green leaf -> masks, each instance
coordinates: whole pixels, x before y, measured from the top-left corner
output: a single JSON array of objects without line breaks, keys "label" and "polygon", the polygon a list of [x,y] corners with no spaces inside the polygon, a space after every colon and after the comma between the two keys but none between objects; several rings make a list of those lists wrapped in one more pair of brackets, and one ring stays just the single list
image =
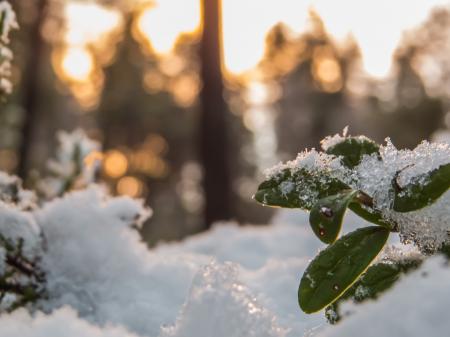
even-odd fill
[{"label": "green leaf", "polygon": [[313,231],[322,242],[329,244],[335,242],[338,236],[342,226],[343,217],[348,206],[352,201],[354,197],[358,192],[357,191],[349,190],[320,200],[312,207],[310,214],[309,221]]},{"label": "green leaf", "polygon": [[382,216],[381,212],[373,208],[369,207],[365,207],[361,204],[357,202],[352,202],[348,207],[350,210],[362,218],[367,221],[387,228],[392,229],[395,227],[394,225],[387,222],[386,222]]},{"label": "green leaf", "polygon": [[412,179],[411,183],[405,186],[401,187],[398,184],[397,179],[400,172],[398,172],[392,182],[395,193],[393,209],[398,212],[409,212],[417,210],[427,206],[433,203],[450,188],[450,164],[446,164],[430,172],[419,176]]},{"label": "green leaf", "polygon": [[384,292],[390,288],[399,280],[400,276],[418,268],[421,264],[423,260],[409,259],[404,259],[406,260],[383,262],[370,266],[364,274],[335,302],[326,310],[327,319],[333,324],[339,321],[341,317],[339,310],[339,304],[350,299],[357,303],[359,303],[369,299],[376,299]]},{"label": "green leaf", "polygon": [[370,155],[374,153],[379,153],[379,145],[369,139],[365,137],[347,137],[342,141],[328,148],[326,151],[327,154],[331,154],[337,156],[341,156],[341,163],[349,168],[353,168],[358,165],[361,161],[364,155]]},{"label": "green leaf", "polygon": [[357,230],[344,236],[322,251],[310,264],[306,270],[301,280],[298,293],[299,303],[302,310],[306,313],[312,313],[320,310],[340,297],[358,278],[362,274],[384,246],[389,235],[389,230],[383,227],[376,226],[372,226]]},{"label": "green leaf", "polygon": [[440,253],[444,255],[447,259],[450,259],[450,244],[444,244],[439,250]]},{"label": "green leaf", "polygon": [[324,172],[314,174],[304,169],[293,171],[286,169],[278,174],[261,183],[254,197],[255,200],[267,206],[290,208],[298,208],[310,210],[318,200],[350,188],[347,185],[336,179],[330,177]]}]

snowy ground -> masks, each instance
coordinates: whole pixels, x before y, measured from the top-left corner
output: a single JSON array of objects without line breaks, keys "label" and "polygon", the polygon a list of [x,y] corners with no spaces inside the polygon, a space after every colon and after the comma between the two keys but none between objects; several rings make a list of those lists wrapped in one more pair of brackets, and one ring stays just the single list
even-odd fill
[{"label": "snowy ground", "polygon": [[[48,298],[40,302],[32,316],[23,309],[0,317],[0,337],[73,337],[217,337],[272,336],[276,337],[313,336],[425,336],[443,336],[445,331],[450,331],[450,322],[443,317],[450,294],[450,269],[443,267],[444,260],[440,257],[432,258],[418,271],[408,276],[393,290],[376,303],[368,303],[356,308],[348,307],[356,313],[336,326],[328,326],[322,313],[307,316],[299,310],[297,302],[297,289],[300,278],[309,261],[322,246],[309,229],[307,214],[299,211],[280,211],[270,226],[239,227],[234,224],[218,224],[210,232],[191,237],[180,243],[164,244],[151,251],[141,242],[138,234],[126,224],[148,214],[141,204],[126,198],[107,198],[100,189],[92,188],[85,191],[73,193],[49,203],[28,217],[16,217],[36,222],[46,235],[46,249],[42,257],[42,264],[47,273]],[[363,221],[348,213],[344,227],[347,231],[363,225]]]}]

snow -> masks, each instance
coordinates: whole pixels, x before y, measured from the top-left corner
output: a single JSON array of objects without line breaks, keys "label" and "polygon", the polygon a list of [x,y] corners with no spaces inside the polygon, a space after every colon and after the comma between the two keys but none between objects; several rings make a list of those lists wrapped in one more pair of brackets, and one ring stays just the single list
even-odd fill
[{"label": "snow", "polygon": [[[375,155],[365,156],[352,177],[348,181],[353,188],[361,189],[373,197],[375,206],[382,211],[384,217],[388,220],[398,224],[401,240],[406,243],[413,242],[424,251],[434,251],[448,241],[447,233],[450,229],[450,219],[448,215],[450,211],[449,192],[440,197],[436,202],[429,206],[416,211],[405,213],[399,213],[392,210],[392,181],[396,175],[400,171],[397,181],[400,186],[405,186],[414,178],[422,175],[450,162],[450,144],[422,142],[413,150],[397,150],[388,138],[387,144],[380,149],[382,160],[378,160]],[[352,184],[350,180],[358,182]]]},{"label": "snow", "polygon": [[[120,324],[132,332],[145,336],[157,336],[161,326],[172,327],[164,329],[165,336],[184,336],[193,335],[200,336],[208,330],[207,322],[216,326],[222,325],[222,330],[217,330],[217,336],[240,336],[239,332],[249,336],[253,333],[261,336],[295,336],[324,322],[323,315],[307,316],[299,311],[296,293],[300,276],[308,263],[306,256],[312,256],[320,245],[316,238],[302,239],[307,232],[305,228],[287,225],[255,228],[240,228],[234,224],[219,225],[210,233],[197,236],[177,245],[172,244],[162,245],[153,251],[148,251],[136,232],[126,225],[137,217],[130,207],[122,207],[127,215],[119,212],[118,204],[127,205],[115,199],[108,199],[101,189],[94,187],[85,191],[75,192],[47,204],[37,214],[37,220],[46,235],[47,249],[42,259],[44,268],[48,275],[47,286],[50,299],[38,304],[46,312],[68,305],[76,309],[80,316],[95,324]],[[212,307],[220,308],[224,316],[213,316]],[[148,215],[148,211],[140,206],[137,218]],[[295,327],[290,334],[281,333],[289,328]],[[280,275],[279,280],[272,279],[275,273]],[[281,324],[274,321],[279,317]],[[218,262],[210,262],[213,257]],[[236,263],[231,266],[226,261]],[[203,287],[209,290],[202,292]]]},{"label": "snow", "polygon": [[[123,197],[113,198],[101,187],[94,185],[86,189],[66,194],[31,210],[22,210],[11,204],[0,212],[2,216],[10,216],[26,225],[30,221],[41,230],[46,246],[39,253],[41,259],[40,266],[46,273],[46,297],[28,308],[32,313],[24,309],[0,316],[0,336],[51,337],[67,336],[96,337],[231,337],[256,336],[260,337],[335,336],[361,335],[356,332],[369,326],[368,320],[378,319],[383,322],[373,328],[380,335],[406,336],[409,331],[395,318],[402,314],[402,321],[417,321],[426,326],[416,334],[432,331],[440,335],[440,325],[435,329],[420,317],[428,317],[427,310],[443,310],[450,273],[441,258],[432,258],[418,271],[407,276],[392,290],[377,301],[358,305],[345,303],[345,309],[354,313],[335,326],[328,328],[323,313],[307,315],[300,311],[297,301],[298,282],[310,259],[324,246],[312,233],[308,224],[308,214],[302,211],[280,210],[268,226],[239,226],[234,223],[220,223],[208,232],[191,237],[179,243],[161,244],[154,249],[148,249],[134,228],[152,213],[141,201]],[[407,251],[389,247],[379,258],[383,260],[422,256],[412,248]],[[344,222],[345,232],[367,224],[349,211]],[[448,329],[444,321],[442,331]]]},{"label": "snow", "polygon": [[[348,133],[349,129],[347,125],[343,130],[342,135],[338,134],[336,134],[333,136],[329,136],[323,139],[320,143],[323,150],[326,151],[332,147],[340,143],[350,136]],[[360,136],[351,137],[359,141],[363,142],[366,141],[371,141],[370,139],[364,136],[360,135]]]},{"label": "snow", "polygon": [[212,256],[220,262],[231,261],[238,264],[247,269],[254,270],[264,267],[270,259],[282,261],[285,259],[293,257],[312,257],[324,246],[311,232],[308,223],[307,213],[303,212],[296,212],[300,219],[304,219],[303,226],[284,224],[273,225],[269,227],[265,226],[256,227],[252,226],[244,226],[240,227],[233,223],[219,223],[212,228],[209,232],[197,235],[187,239],[179,243],[165,244],[156,248],[156,251],[162,254],[173,253],[183,254],[185,252]]},{"label": "snow", "polygon": [[262,306],[258,302],[251,294],[247,287],[240,283],[238,279],[238,267],[230,263],[220,265],[213,262],[200,270],[194,279],[188,299],[175,326],[165,330],[161,337],[189,337],[194,335],[198,337],[207,337],[211,336],[222,337],[234,336],[239,337],[285,337],[287,330],[283,329],[276,324],[275,316]]},{"label": "snow", "polygon": [[10,42],[9,36],[12,29],[16,29],[19,27],[16,19],[16,15],[9,2],[5,1],[0,1],[0,14],[3,19],[1,23],[0,36],[0,92],[4,94],[11,94],[12,90],[12,84],[10,79],[11,73],[11,62],[13,58],[13,54],[8,46]]},{"label": "snow", "polygon": [[[33,193],[23,190],[18,179],[0,173],[0,233],[17,247],[23,239],[23,254],[45,273],[44,297],[13,313],[0,315],[0,336],[51,337],[67,336],[96,337],[243,337],[352,336],[370,330],[367,335],[423,336],[427,330],[442,336],[449,326],[441,316],[445,308],[450,271],[441,257],[429,258],[418,271],[404,276],[400,282],[377,301],[360,304],[344,303],[342,309],[352,313],[336,326],[328,328],[323,313],[307,315],[300,311],[297,301],[297,291],[300,278],[310,261],[324,245],[315,237],[309,226],[308,213],[298,210],[279,210],[269,226],[241,226],[232,222],[216,224],[211,230],[176,243],[162,243],[150,250],[136,231],[153,212],[141,201],[125,197],[112,197],[105,188],[92,183],[93,173],[80,174],[83,188],[37,203]],[[381,150],[381,159],[374,163],[374,156],[366,156],[354,172],[350,172],[333,158],[315,151],[301,154],[297,160],[288,164],[291,169],[324,170],[343,177],[349,183],[363,187],[372,192],[376,205],[387,205],[390,197],[385,191],[390,177],[401,167],[405,168],[399,180],[401,184],[446,162],[449,152],[448,145],[423,143],[413,151],[399,151],[388,142]],[[69,169],[74,147],[80,148],[79,165],[99,149],[95,142],[86,142],[82,132],[61,135],[61,149],[55,163]],[[399,246],[398,238],[394,235],[376,261],[391,262],[407,259],[425,259],[416,246]],[[432,207],[408,214],[412,226],[420,219],[422,225],[431,226],[437,217],[429,212]],[[369,224],[348,211],[344,219],[343,234]],[[428,240],[449,223],[441,211],[443,223],[422,235]],[[4,248],[0,250],[0,272],[4,274],[9,269]],[[0,309],[7,309],[16,299],[14,295],[7,294],[0,301]],[[386,206],[383,210],[385,216],[393,218],[398,215]],[[399,219],[401,235],[407,235],[408,226]],[[442,322],[432,325],[431,317],[438,317]],[[405,327],[403,321],[420,326],[415,328]],[[383,322],[370,329],[374,319]],[[448,212],[448,205],[440,204],[444,212]],[[60,180],[66,179],[67,175],[59,175]]]},{"label": "snow", "polygon": [[33,317],[24,309],[19,310],[9,315],[4,315],[0,317],[0,337],[10,337],[14,336],[27,337],[120,337],[138,337],[128,332],[123,328],[110,326],[102,328],[93,325],[77,317],[76,312],[68,307],[55,311],[52,315],[46,315],[39,313]]},{"label": "snow", "polygon": [[2,16],[3,17],[4,17],[2,24],[2,28],[0,38],[3,43],[7,44],[10,42],[9,39],[10,31],[13,29],[18,29],[19,27],[17,22],[16,15],[9,2],[5,1],[1,1],[3,2],[0,2],[0,12]]},{"label": "snow", "polygon": [[[120,333],[124,336],[158,337],[181,336],[209,337],[212,328],[218,337],[257,336],[293,337],[323,325],[325,320],[322,314],[308,316],[299,311],[296,296],[299,279],[310,259],[322,245],[310,232],[308,227],[289,224],[240,227],[234,223],[219,224],[210,232],[193,237],[177,244],[162,244],[150,251],[134,228],[143,222],[152,212],[140,201],[124,197],[113,198],[101,187],[93,185],[86,189],[72,192],[29,210],[22,210],[12,203],[0,211],[6,227],[0,227],[0,231],[5,235],[14,228],[11,237],[21,237],[37,251],[32,252],[39,257],[39,266],[46,274],[45,288],[46,296],[36,303],[26,306],[35,316],[20,311],[0,316],[0,336],[16,328],[25,336],[58,336],[58,329],[65,329],[65,335],[110,336]],[[6,297],[0,302],[3,308],[13,299]],[[307,213],[299,212],[296,219],[307,219]],[[6,223],[16,223],[10,229]],[[3,180],[13,179],[5,176]]]},{"label": "snow", "polygon": [[96,173],[99,167],[101,156],[100,152],[101,148],[99,143],[87,137],[83,130],[79,129],[70,132],[61,131],[57,133],[58,147],[56,158],[48,161],[48,176],[40,180],[37,189],[45,198],[50,199],[61,195],[69,189],[79,188],[83,188],[94,182]]},{"label": "snow", "polygon": [[271,178],[276,176],[280,174],[283,170],[288,169],[294,172],[299,170],[304,169],[311,173],[319,174],[324,171],[326,172],[336,170],[343,170],[343,166],[340,164],[340,160],[334,156],[319,152],[314,149],[313,150],[300,152],[294,161],[289,161],[285,164],[281,163],[272,168],[265,171],[266,178]]},{"label": "snow", "polygon": [[199,266],[207,261],[195,257],[183,256],[160,256],[150,253],[137,232],[129,227],[136,220],[140,222],[149,213],[139,202],[134,209],[128,208],[119,213],[119,208],[111,207],[118,204],[117,200],[109,199],[102,189],[94,187],[83,191],[70,193],[65,197],[46,204],[36,215],[38,222],[46,236],[47,247],[42,259],[42,265],[47,275],[47,288],[49,299],[37,305],[46,312],[69,304],[84,318],[94,323],[101,324],[113,323],[125,326],[131,331],[148,336],[157,336],[160,326],[173,322],[189,290],[190,282]]}]

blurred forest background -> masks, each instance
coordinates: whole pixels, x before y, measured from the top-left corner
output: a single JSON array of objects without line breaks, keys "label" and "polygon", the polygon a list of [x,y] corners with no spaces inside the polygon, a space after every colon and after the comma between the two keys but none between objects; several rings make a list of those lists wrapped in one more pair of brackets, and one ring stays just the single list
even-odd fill
[{"label": "blurred forest background", "polygon": [[380,142],[389,136],[397,147],[411,147],[450,126],[450,3],[437,0],[406,1],[332,0],[221,0],[133,0],[125,1],[51,0],[11,0],[21,27],[13,36],[14,63],[13,76],[15,91],[0,110],[0,169],[20,175],[28,186],[32,186],[36,173],[45,171],[46,160],[54,154],[57,131],[81,128],[104,145],[101,178],[114,193],[144,198],[154,211],[154,217],[143,227],[143,235],[150,244],[163,240],[175,240],[205,229],[214,221],[234,219],[241,223],[266,223],[274,210],[259,207],[251,198],[264,170],[281,161],[292,159],[306,147],[318,147],[321,139],[350,125],[350,134],[364,134]]}]

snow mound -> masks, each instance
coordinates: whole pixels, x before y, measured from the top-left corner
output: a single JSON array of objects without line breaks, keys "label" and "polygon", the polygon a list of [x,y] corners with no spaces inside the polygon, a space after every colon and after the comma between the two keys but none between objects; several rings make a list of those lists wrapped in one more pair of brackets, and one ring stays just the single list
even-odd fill
[{"label": "snow mound", "polygon": [[71,309],[66,307],[59,310],[50,315],[46,315],[39,313],[33,317],[25,310],[20,310],[8,315],[4,315],[0,317],[0,337],[10,337],[14,336],[27,337],[58,337],[62,336],[67,337],[138,337],[128,332],[124,329],[119,327],[106,327],[102,328],[94,326],[83,320],[77,317],[76,313]]},{"label": "snow mound", "polygon": [[198,257],[166,255],[162,256],[149,252],[146,246],[141,240],[139,234],[128,226],[131,220],[141,221],[149,213],[138,201],[131,207],[111,207],[128,204],[122,199],[109,199],[100,188],[91,188],[85,191],[75,192],[49,203],[35,215],[46,237],[46,250],[42,258],[42,267],[47,275],[47,288],[49,299],[41,302],[39,307],[47,312],[68,305],[75,309],[81,317],[100,325],[111,323],[123,325],[131,331],[148,336],[156,336],[161,325],[173,323],[187,295],[193,275],[206,260]]},{"label": "snow mound", "polygon": [[188,239],[181,243],[162,245],[150,251],[130,225],[141,223],[150,213],[141,202],[125,198],[110,198],[103,189],[94,186],[88,189],[70,193],[63,197],[47,203],[33,214],[44,235],[46,246],[41,259],[41,266],[47,276],[46,284],[47,298],[39,302],[36,309],[49,313],[69,305],[82,319],[97,326],[118,325],[133,333],[149,337],[211,336],[210,332],[213,328],[217,336],[230,337],[237,336],[297,336],[326,322],[322,314],[307,316],[298,309],[296,293],[300,276],[306,267],[309,259],[321,245],[306,226],[284,225],[241,227],[235,224],[219,224],[211,231]]},{"label": "snow mound", "polygon": [[[167,253],[181,253],[188,252],[205,255],[212,256],[220,262],[232,261],[239,264],[246,269],[258,269],[264,267],[269,260],[282,260],[292,257],[312,257],[324,246],[314,235],[310,230],[307,218],[304,223],[300,226],[293,224],[281,224],[269,226],[239,226],[234,223],[217,223],[210,231],[186,239],[179,243],[165,244],[157,247],[156,251],[162,254]],[[297,214],[301,220],[305,218],[305,212],[301,211]]]}]

